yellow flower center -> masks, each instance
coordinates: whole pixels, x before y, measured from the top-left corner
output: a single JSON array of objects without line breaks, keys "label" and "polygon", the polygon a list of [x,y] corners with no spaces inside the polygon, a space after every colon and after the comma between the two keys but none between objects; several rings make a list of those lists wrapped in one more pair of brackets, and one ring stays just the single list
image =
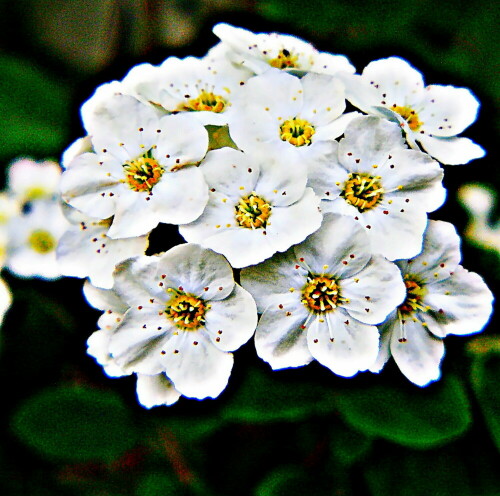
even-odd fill
[{"label": "yellow flower center", "polygon": [[45,254],[51,252],[55,249],[57,242],[50,232],[41,229],[39,230],[34,230],[30,235],[28,239],[28,243],[31,248],[36,252],[41,254]]},{"label": "yellow flower center", "polygon": [[373,177],[367,174],[361,173],[350,173],[349,178],[345,183],[343,191],[340,196],[344,198],[346,202],[356,207],[360,213],[374,208],[379,202],[383,195],[383,189],[379,182],[380,176]]},{"label": "yellow flower center", "polygon": [[198,97],[190,100],[180,105],[179,110],[190,111],[209,111],[219,113],[224,111],[227,103],[222,97],[206,90],[202,90]]},{"label": "yellow flower center", "polygon": [[298,118],[293,118],[285,121],[280,127],[280,136],[283,141],[287,141],[297,147],[311,144],[311,138],[315,133],[314,127],[306,120]]},{"label": "yellow flower center", "polygon": [[271,207],[267,201],[253,192],[252,193],[240,199],[238,204],[235,207],[235,216],[236,220],[241,227],[250,228],[265,228],[271,213]]},{"label": "yellow flower center", "polygon": [[397,106],[395,103],[390,109],[397,113],[407,121],[409,126],[412,131],[418,131],[423,124],[419,119],[418,115],[411,107],[403,106]]},{"label": "yellow flower center", "polygon": [[405,315],[409,315],[418,310],[423,311],[427,311],[426,307],[422,304],[424,296],[426,295],[427,291],[424,284],[416,279],[415,276],[405,275],[404,280],[407,292],[405,301],[398,308],[401,313]]},{"label": "yellow flower center", "polygon": [[338,284],[332,277],[324,275],[314,275],[310,274],[307,279],[307,282],[302,291],[302,297],[301,301],[303,305],[313,313],[322,313],[329,312],[335,309],[341,302],[346,300],[340,296],[340,292]]},{"label": "yellow flower center", "polygon": [[49,193],[47,190],[40,186],[34,186],[32,187],[27,189],[25,195],[25,197],[27,201],[31,201],[43,198],[49,195]]},{"label": "yellow flower center", "polygon": [[280,69],[295,68],[299,67],[298,66],[297,62],[299,58],[286,49],[282,49],[275,58],[269,60],[269,64],[273,67]]},{"label": "yellow flower center", "polygon": [[165,312],[168,319],[172,322],[179,328],[185,330],[195,330],[201,327],[205,324],[205,315],[209,306],[205,304],[203,300],[191,294],[188,294],[172,288],[168,288],[167,291],[173,293],[169,302],[167,303]]},{"label": "yellow flower center", "polygon": [[149,192],[153,189],[154,185],[158,183],[162,176],[164,170],[155,159],[143,156],[135,160],[127,162],[123,167],[125,175],[125,181],[132,190],[139,192]]}]

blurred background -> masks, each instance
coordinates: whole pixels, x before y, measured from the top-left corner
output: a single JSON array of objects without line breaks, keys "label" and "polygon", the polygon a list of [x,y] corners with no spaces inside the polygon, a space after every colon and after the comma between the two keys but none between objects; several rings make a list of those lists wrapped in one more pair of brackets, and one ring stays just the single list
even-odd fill
[{"label": "blurred background", "polygon": [[[251,342],[235,353],[235,367],[227,390],[216,400],[195,401],[182,398],[175,406],[145,410],[136,403],[134,378],[110,379],[86,352],[86,339],[95,329],[99,313],[89,308],[82,295],[82,280],[65,278],[54,282],[18,278],[3,271],[15,300],[0,331],[0,369],[3,391],[0,455],[0,495],[155,496],[179,495],[238,496],[310,495],[355,496],[490,496],[500,495],[500,392],[500,341],[497,314],[480,336],[447,338],[442,380],[424,389],[411,385],[391,362],[381,375],[363,374],[346,381],[317,364],[273,373],[256,355]],[[425,82],[469,87],[483,103],[477,122],[463,133],[487,149],[487,157],[464,166],[446,167],[447,203],[430,217],[451,222],[463,233],[469,218],[457,199],[458,188],[465,183],[480,183],[497,192],[500,178],[498,155],[499,65],[499,8],[495,0],[441,1],[428,0],[363,2],[356,0],[305,2],[298,0],[172,0],[19,0],[15,2],[0,2],[0,159],[4,170],[17,156],[58,160],[66,147],[83,134],[78,109],[100,83],[122,78],[134,64],[146,61],[157,64],[169,56],[203,56],[217,41],[211,26],[222,21],[258,32],[277,31],[303,37],[322,51],[345,54],[360,72],[369,61],[392,55],[403,56],[425,75]],[[495,294],[500,282],[499,251],[483,249],[479,240],[463,239],[463,266],[481,274]],[[500,219],[500,210],[496,205],[490,213],[492,223]]]}]

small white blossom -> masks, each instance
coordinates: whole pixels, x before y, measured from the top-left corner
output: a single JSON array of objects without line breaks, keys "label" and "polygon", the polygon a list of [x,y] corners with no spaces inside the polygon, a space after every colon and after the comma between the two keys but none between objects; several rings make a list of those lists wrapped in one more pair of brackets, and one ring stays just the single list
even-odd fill
[{"label": "small white blossom", "polygon": [[[99,330],[94,332],[87,341],[89,355],[93,356],[109,377],[119,377],[131,374],[125,372],[115,361],[109,351],[110,338],[121,321],[128,307],[121,299],[117,293],[111,290],[104,290],[97,288],[86,282],[84,286],[84,293],[89,304],[95,308],[104,311],[98,322]],[[137,373],[137,394],[139,402],[146,408],[162,405],[170,405],[176,402],[180,396],[164,373],[160,373],[151,376]]]},{"label": "small white blossom", "polygon": [[7,312],[12,304],[12,294],[7,284],[4,279],[0,277],[0,326],[3,321]]},{"label": "small white blossom", "polygon": [[46,279],[55,279],[62,276],[56,258],[56,247],[60,238],[70,225],[62,213],[59,201],[38,200],[30,204],[28,212],[12,218],[9,222],[7,228],[8,238],[6,266],[15,274],[22,277],[38,277]]},{"label": "small white blossom", "polygon": [[315,359],[338,375],[349,377],[369,368],[378,356],[379,336],[376,326],[404,299],[405,289],[397,266],[378,255],[372,257],[366,232],[350,217],[327,214],[320,229],[300,244],[293,247],[284,254],[278,254],[261,264],[244,269],[241,273],[242,285],[254,295],[261,316],[255,335],[255,342],[258,355],[275,369],[303,366]]},{"label": "small white blossom", "polygon": [[219,23],[213,28],[213,32],[221,39],[222,43],[228,47],[228,58],[237,66],[241,66],[250,70],[257,74],[264,72],[271,67],[286,71],[290,71],[299,73],[312,72],[328,74],[334,74],[339,72],[354,73],[355,69],[346,57],[341,55],[334,55],[324,52],[320,52],[310,44],[294,36],[275,33],[260,33],[256,34],[242,28],[238,28],[224,23]]},{"label": "small white blossom", "polygon": [[202,213],[208,198],[208,190],[202,173],[197,166],[204,156],[208,145],[208,135],[203,126],[188,115],[167,115],[160,118],[158,112],[133,97],[118,94],[94,107],[92,112],[86,112],[86,127],[91,137],[94,152],[77,154],[62,176],[61,185],[63,200],[89,216],[100,219],[113,219],[107,235],[111,238],[118,238],[140,236],[149,232],[161,222],[176,224],[189,222],[195,219]]},{"label": "small white blossom", "polygon": [[21,204],[30,201],[44,199],[53,200],[59,197],[59,185],[61,173],[61,169],[58,163],[50,161],[37,162],[27,158],[17,160],[10,165],[8,169],[8,173],[7,188],[10,194],[16,197]]},{"label": "small white blossom", "polygon": [[422,241],[427,222],[427,213],[435,210],[444,202],[446,191],[442,185],[443,171],[437,162],[424,153],[406,148],[398,124],[373,116],[361,116],[351,122],[330,159],[318,161],[310,168],[309,183],[322,200],[321,209],[325,212],[334,212],[350,216],[360,223],[368,233],[373,253],[380,253],[391,260],[414,256],[421,251]]},{"label": "small white blossom", "polygon": [[219,63],[220,58],[208,57],[202,59],[191,57],[181,59],[170,57],[158,67],[150,64],[142,64],[134,67],[122,81],[123,91],[162,108],[169,112],[188,112],[203,124],[223,125],[227,123],[227,115],[231,107],[234,95],[250,75],[235,69],[227,63],[223,64]]},{"label": "small white blossom", "polygon": [[365,68],[360,76],[351,76],[345,79],[347,98],[351,103],[365,112],[385,117],[397,121],[406,134],[408,142],[412,148],[418,149],[417,141],[432,156],[444,164],[462,164],[484,156],[485,152],[481,147],[469,139],[457,136],[475,121],[480,104],[469,89],[450,86],[436,85],[425,86],[422,75],[407,62],[397,56],[370,62]]},{"label": "small white blossom", "polygon": [[106,235],[113,219],[100,220],[89,217],[67,206],[67,217],[73,225],[63,234],[59,241],[56,253],[60,271],[63,275],[82,278],[89,277],[91,283],[97,287],[109,289],[113,287],[113,279],[112,275],[115,267],[119,262],[136,255],[144,254],[148,246],[148,236],[141,236],[128,238],[112,239]]},{"label": "small white blossom", "polygon": [[176,390],[184,396],[201,399],[218,396],[226,387],[233,365],[233,351],[241,346],[253,335],[257,321],[255,302],[249,293],[234,282],[232,269],[223,256],[194,244],[177,245],[161,256],[133,258],[120,264],[115,272],[115,284],[114,289],[129,308],[110,339],[109,351],[118,365],[125,371],[149,375],[155,375],[163,372],[172,382]]},{"label": "small white blossom", "polygon": [[332,152],[336,138],[342,134],[347,124],[358,114],[354,113],[343,114],[345,108],[344,87],[342,82],[332,76],[310,73],[300,79],[290,74],[273,68],[262,74],[249,79],[239,93],[235,107],[238,111],[233,112],[229,122],[230,134],[237,146],[250,154],[257,145],[265,144],[274,150],[286,160],[300,160],[305,167]]},{"label": "small white blossom", "polygon": [[195,242],[225,255],[233,267],[238,268],[261,262],[278,251],[282,252],[302,240],[321,226],[322,215],[319,211],[319,200],[310,188],[306,188],[306,175],[304,169],[294,164],[284,164],[270,154],[260,155],[255,148],[251,156],[229,148],[210,151],[201,167],[210,189],[209,201],[202,216],[192,223],[180,226],[179,231],[188,242]]},{"label": "small white blossom", "polygon": [[406,300],[387,319],[380,327],[381,337],[381,347],[378,359],[371,369],[374,373],[380,371],[391,355],[405,376],[411,381],[420,386],[424,386],[440,377],[440,363],[444,354],[443,338],[449,334],[464,335],[480,332],[489,319],[492,309],[493,296],[481,277],[477,274],[466,270],[460,264],[460,239],[452,225],[441,221],[429,221],[422,253],[413,259],[396,261],[401,270],[406,288]]}]

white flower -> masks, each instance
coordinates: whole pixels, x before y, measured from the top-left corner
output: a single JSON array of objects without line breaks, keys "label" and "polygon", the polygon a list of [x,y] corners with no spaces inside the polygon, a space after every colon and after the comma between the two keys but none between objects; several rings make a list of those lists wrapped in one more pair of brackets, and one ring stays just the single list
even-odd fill
[{"label": "white flower", "polygon": [[255,33],[223,23],[219,23],[213,28],[213,32],[221,39],[222,43],[228,47],[228,56],[236,66],[242,66],[251,70],[257,75],[273,67],[287,71],[292,71],[300,73],[311,72],[330,74],[341,72],[354,73],[355,69],[346,57],[318,51],[310,44],[294,36],[275,33]]},{"label": "white flower", "polygon": [[422,253],[413,259],[396,262],[402,272],[406,287],[406,300],[388,318],[380,327],[381,337],[381,347],[379,357],[370,370],[379,372],[391,355],[405,376],[411,381],[420,386],[424,386],[440,377],[440,363],[444,353],[443,338],[449,334],[464,335],[480,332],[489,319],[492,309],[493,296],[479,275],[468,271],[460,265],[460,240],[452,224],[440,221],[429,221]]},{"label": "white flower", "polygon": [[302,366],[315,359],[338,375],[349,377],[360,371],[368,369],[378,356],[379,336],[376,326],[404,299],[405,289],[397,266],[378,255],[372,256],[365,231],[349,217],[332,214],[327,214],[320,229],[300,244],[293,247],[284,254],[278,254],[263,263],[241,270],[241,284],[252,293],[262,314],[256,331],[255,340],[258,355],[270,364],[273,369]]},{"label": "white flower", "polygon": [[30,204],[28,212],[12,218],[7,225],[8,239],[6,266],[15,274],[22,277],[38,277],[46,279],[55,279],[62,276],[56,258],[56,249],[58,241],[70,225],[62,213],[60,204],[56,201],[39,200]]},{"label": "white flower", "polygon": [[10,220],[21,215],[21,204],[18,198],[11,195],[5,192],[0,192],[0,266],[3,266],[6,258],[9,241],[9,235],[8,228]]},{"label": "white flower", "polygon": [[37,162],[27,158],[17,160],[10,165],[8,169],[8,180],[7,188],[9,192],[18,199],[20,203],[42,199],[57,199],[59,191],[59,184],[61,173],[61,169],[58,163],[50,161]]},{"label": "white flower", "polygon": [[113,219],[100,220],[89,217],[67,206],[68,211],[67,216],[73,225],[63,234],[59,241],[56,253],[60,271],[63,275],[82,278],[89,277],[91,283],[97,287],[109,289],[113,287],[113,279],[112,275],[116,264],[126,259],[136,255],[144,254],[148,246],[148,236],[116,239],[110,238],[106,235]]},{"label": "white flower", "polygon": [[132,237],[146,234],[161,222],[176,224],[190,222],[202,213],[208,198],[208,190],[202,174],[196,165],[205,155],[208,144],[208,135],[203,126],[188,115],[167,115],[160,118],[155,110],[132,97],[124,95],[116,95],[94,108],[92,113],[86,113],[86,127],[91,137],[95,153],[77,154],[62,176],[61,185],[63,200],[92,218],[104,219],[114,217],[107,235],[112,238]]},{"label": "white flower", "polygon": [[446,192],[442,185],[443,171],[438,164],[426,154],[406,147],[398,125],[375,116],[361,116],[352,121],[345,131],[345,137],[339,142],[336,157],[332,155],[330,160],[317,161],[310,169],[309,183],[322,200],[321,209],[325,212],[334,212],[350,216],[359,222],[367,231],[374,253],[380,253],[391,260],[414,256],[421,251],[422,241],[427,222],[427,213],[436,210],[444,201]]},{"label": "white flower", "polygon": [[306,177],[305,170],[293,164],[283,164],[271,155],[262,156],[256,149],[251,156],[229,148],[223,148],[209,152],[201,167],[210,189],[209,201],[202,216],[192,223],[178,227],[181,235],[189,242],[195,242],[225,255],[233,267],[239,268],[261,262],[278,251],[282,252],[303,239],[321,226],[322,215],[319,211],[319,200],[310,188],[306,188]]},{"label": "white flower", "polygon": [[450,86],[434,85],[424,86],[423,76],[407,62],[397,57],[375,60],[367,65],[360,76],[351,76],[346,80],[346,91],[348,100],[363,111],[385,117],[397,121],[405,132],[409,145],[417,149],[416,141],[432,156],[444,164],[462,164],[484,156],[485,152],[481,147],[469,139],[457,136],[475,121],[480,103],[468,89]]},{"label": "white flower", "polygon": [[0,278],[0,326],[4,319],[4,318],[12,303],[12,294],[9,287],[6,283],[3,278]]},{"label": "white flower", "polygon": [[127,372],[154,375],[164,372],[174,385],[175,389],[184,396],[201,399],[218,396],[227,385],[233,363],[232,351],[244,344],[253,334],[257,321],[255,302],[249,293],[234,282],[232,269],[223,256],[194,244],[177,245],[161,256],[145,257],[136,257],[120,264],[115,273],[115,290],[129,308],[110,339],[109,350],[118,365]]},{"label": "white flower", "polygon": [[[109,351],[110,338],[121,321],[128,308],[116,292],[109,290],[104,290],[94,287],[87,281],[84,286],[84,293],[90,305],[104,312],[98,321],[99,329],[90,336],[87,342],[88,346],[88,354],[94,357],[103,368],[106,374],[111,377],[119,377],[130,374],[119,367]],[[163,372],[151,376],[137,373],[137,394],[139,402],[147,408],[162,405],[171,405],[179,399],[180,393],[176,391],[171,382]]]},{"label": "white flower", "polygon": [[227,63],[219,64],[220,57],[216,58],[212,57],[200,59],[193,57],[182,59],[170,57],[158,67],[150,64],[142,64],[134,67],[122,81],[123,91],[160,107],[169,112],[189,112],[203,124],[223,125],[227,123],[227,114],[231,107],[234,95],[251,74],[236,70]]},{"label": "white flower", "polygon": [[306,166],[331,152],[335,139],[343,133],[346,126],[356,113],[343,114],[345,108],[344,87],[342,83],[332,76],[310,73],[300,79],[290,74],[273,68],[264,73],[249,79],[238,94],[237,109],[230,115],[229,128],[232,139],[244,152],[251,152],[256,145],[264,143],[284,157],[295,157],[301,160]]}]

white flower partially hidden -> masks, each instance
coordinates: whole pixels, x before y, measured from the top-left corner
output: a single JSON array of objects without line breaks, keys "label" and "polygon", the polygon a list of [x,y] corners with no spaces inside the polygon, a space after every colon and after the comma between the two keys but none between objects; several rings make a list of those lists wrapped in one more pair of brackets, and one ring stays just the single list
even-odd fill
[{"label": "white flower partially hidden", "polygon": [[10,194],[16,197],[21,204],[30,201],[43,199],[50,200],[56,200],[59,196],[59,185],[61,174],[61,168],[57,162],[49,161],[37,162],[27,158],[17,160],[10,165],[8,169],[7,188]]},{"label": "white flower partially hidden", "polygon": [[213,57],[201,59],[190,57],[179,59],[175,57],[170,57],[158,67],[150,64],[142,64],[134,67],[122,81],[123,91],[160,107],[169,112],[188,112],[203,124],[223,125],[227,123],[227,114],[231,107],[234,95],[250,75],[235,69],[227,63],[223,64],[219,63],[219,59]]},{"label": "white flower partially hidden", "polygon": [[10,307],[12,303],[12,294],[10,289],[4,279],[0,277],[0,326],[4,319],[6,314]]},{"label": "white flower partially hidden", "polygon": [[480,103],[468,89],[450,86],[434,85],[424,86],[423,76],[407,62],[397,57],[375,60],[367,65],[360,76],[350,76],[345,79],[347,99],[354,105],[365,112],[398,121],[405,133],[411,147],[418,149],[417,142],[432,156],[444,164],[464,164],[474,159],[483,157],[486,151],[468,138],[456,137],[475,121]]},{"label": "white flower partially hidden", "polygon": [[466,270],[460,264],[460,239],[452,225],[441,221],[429,221],[422,253],[413,259],[396,261],[402,272],[406,288],[406,299],[387,319],[380,327],[381,337],[381,347],[378,359],[370,370],[378,373],[391,355],[404,375],[411,381],[421,387],[440,378],[440,363],[444,353],[443,338],[449,334],[464,335],[480,332],[489,319],[492,309],[493,296],[481,277],[477,274]]},{"label": "white flower partially hidden", "polygon": [[106,235],[113,219],[100,220],[89,217],[67,206],[68,211],[67,216],[73,225],[63,234],[59,241],[56,253],[61,273],[66,276],[83,278],[88,277],[93,285],[102,288],[110,289],[113,285],[113,272],[117,263],[134,256],[144,254],[148,246],[148,236],[141,236],[129,238],[112,239]]},{"label": "white flower partially hidden", "polygon": [[334,74],[340,72],[354,73],[355,69],[345,56],[332,54],[324,52],[320,52],[310,44],[294,36],[275,33],[260,33],[256,34],[242,28],[238,28],[224,23],[219,23],[213,28],[213,32],[221,39],[222,43],[228,47],[228,58],[237,66],[241,66],[250,70],[257,74],[264,72],[272,67],[282,70],[300,73],[311,72],[329,74]]},{"label": "white flower partially hidden", "polygon": [[31,203],[28,212],[12,218],[7,225],[8,238],[6,266],[15,274],[22,277],[38,277],[46,279],[56,279],[62,275],[56,259],[56,247],[60,238],[70,225],[62,213],[59,202],[44,200],[40,200]]},{"label": "white flower partially hidden", "polygon": [[109,238],[118,238],[140,236],[149,232],[161,222],[176,224],[189,222],[195,219],[202,213],[208,198],[208,189],[202,174],[197,165],[205,155],[208,144],[208,134],[201,124],[188,115],[167,115],[160,118],[156,110],[132,97],[118,94],[87,112],[85,125],[92,141],[94,152],[77,154],[62,176],[61,185],[63,200],[89,216],[100,219],[113,218],[108,234]]},{"label": "white flower partially hidden", "polygon": [[0,192],[0,267],[4,265],[6,259],[9,242],[9,223],[11,219],[21,216],[21,208],[22,206],[17,197],[14,197],[5,192]]},{"label": "white flower partially hidden", "polygon": [[239,93],[234,111],[229,122],[230,134],[237,147],[251,154],[256,145],[266,144],[282,156],[301,160],[305,166],[331,153],[336,138],[342,134],[347,124],[358,114],[354,113],[343,114],[346,106],[343,83],[334,77],[320,74],[309,73],[300,79],[290,74],[275,69],[271,69],[248,80]]},{"label": "white flower partially hidden", "polygon": [[[128,308],[115,291],[96,288],[87,281],[84,286],[84,293],[89,304],[95,308],[104,311],[98,322],[99,329],[90,336],[87,342],[88,347],[87,353],[95,358],[98,363],[103,366],[105,373],[111,377],[119,377],[131,374],[124,371],[115,361],[109,351],[109,345],[110,339],[123,317]],[[139,402],[146,408],[162,405],[171,405],[179,399],[180,395],[163,372],[151,376],[137,373],[137,394]]]},{"label": "white flower partially hidden", "polygon": [[234,282],[232,269],[223,256],[194,244],[177,245],[161,256],[131,258],[119,265],[115,273],[115,290],[129,308],[110,339],[109,351],[118,365],[125,371],[149,375],[155,375],[164,372],[174,385],[175,389],[183,395],[199,399],[218,396],[226,386],[233,366],[233,351],[241,346],[253,335],[257,321],[255,302],[249,293]]},{"label": "white flower partially hidden", "polygon": [[444,202],[446,191],[442,186],[443,170],[427,154],[406,148],[398,124],[373,116],[356,117],[346,129],[345,136],[339,143],[335,154],[328,160],[317,161],[309,171],[309,183],[322,200],[321,211],[347,215],[359,222],[369,235],[373,252],[380,253],[391,260],[413,257],[421,251],[422,241],[427,222],[427,213],[435,210]]},{"label": "white flower partially hidden", "polygon": [[179,232],[188,242],[195,242],[225,255],[233,267],[239,268],[261,262],[278,251],[283,252],[292,245],[302,241],[321,226],[322,215],[319,211],[319,200],[310,188],[306,188],[306,172],[296,164],[283,164],[271,155],[260,155],[256,149],[251,156],[229,148],[210,151],[201,167],[210,189],[209,201],[202,216],[193,223],[180,226]]},{"label": "white flower partially hidden", "polygon": [[244,269],[241,273],[242,285],[252,293],[262,314],[256,331],[255,340],[258,355],[275,369],[303,366],[315,359],[338,375],[349,377],[369,368],[376,359],[379,345],[379,335],[375,324],[382,322],[391,311],[404,300],[405,288],[397,266],[378,255],[372,256],[367,236],[362,228],[350,218],[333,214],[327,214],[320,229],[300,244],[293,247],[284,254],[278,254],[261,264]]}]

